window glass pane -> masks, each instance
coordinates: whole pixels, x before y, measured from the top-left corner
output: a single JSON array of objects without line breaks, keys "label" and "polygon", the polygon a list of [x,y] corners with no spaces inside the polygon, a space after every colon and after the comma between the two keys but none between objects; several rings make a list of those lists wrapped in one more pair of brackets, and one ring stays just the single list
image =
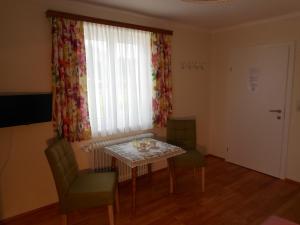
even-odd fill
[{"label": "window glass pane", "polygon": [[87,66],[88,88],[88,98],[90,117],[93,136],[103,135],[102,136],[118,133],[152,128],[152,89],[151,66],[150,32],[141,31],[114,27],[90,23],[84,23],[85,41]]}]

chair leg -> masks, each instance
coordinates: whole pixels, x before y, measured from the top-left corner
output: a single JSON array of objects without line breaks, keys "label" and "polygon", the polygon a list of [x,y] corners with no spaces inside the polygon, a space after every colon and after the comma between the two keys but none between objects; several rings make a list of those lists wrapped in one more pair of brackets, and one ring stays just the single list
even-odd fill
[{"label": "chair leg", "polygon": [[61,225],[67,225],[67,215],[66,214],[62,214],[61,217]]},{"label": "chair leg", "polygon": [[109,221],[109,225],[114,225],[114,219],[113,206],[112,205],[108,205],[108,213]]},{"label": "chair leg", "polygon": [[116,212],[119,213],[120,211],[119,197],[118,184],[117,185],[115,192],[115,202]]},{"label": "chair leg", "polygon": [[205,190],[205,167],[202,167],[202,192],[206,191]]},{"label": "chair leg", "polygon": [[172,159],[168,159],[169,174],[170,184],[170,194],[173,194],[174,193],[175,179],[175,170],[174,166],[173,161]]},{"label": "chair leg", "polygon": [[173,185],[172,183],[173,188],[172,189],[172,193],[174,193],[176,184],[176,177],[175,173],[176,175],[175,170],[174,164],[172,167],[172,177]]}]

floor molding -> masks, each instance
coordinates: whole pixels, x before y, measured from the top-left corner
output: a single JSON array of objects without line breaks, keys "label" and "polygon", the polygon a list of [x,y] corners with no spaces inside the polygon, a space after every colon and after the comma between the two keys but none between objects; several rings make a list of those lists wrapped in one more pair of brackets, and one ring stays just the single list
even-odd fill
[{"label": "floor molding", "polygon": [[225,158],[211,154],[207,154],[206,157],[211,157],[223,160],[224,162],[225,160]]},{"label": "floor molding", "polygon": [[26,217],[33,216],[42,212],[48,211],[51,210],[58,210],[58,202],[54,203],[31,210],[17,215],[6,218],[2,220],[0,220],[0,225],[3,225],[13,223],[13,222],[21,220]]},{"label": "floor molding", "polygon": [[293,184],[300,185],[300,182],[290,179],[286,178],[285,181],[285,182]]}]

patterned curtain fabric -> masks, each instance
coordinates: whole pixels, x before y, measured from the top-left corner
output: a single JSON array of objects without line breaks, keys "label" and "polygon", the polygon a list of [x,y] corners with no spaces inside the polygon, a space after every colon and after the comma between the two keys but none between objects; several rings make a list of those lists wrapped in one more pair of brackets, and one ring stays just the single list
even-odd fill
[{"label": "patterned curtain fabric", "polygon": [[87,86],[86,63],[84,40],[83,23],[80,21],[76,21],[60,18],[52,18],[51,22],[52,26],[52,62],[53,106],[53,117],[55,132],[56,130],[58,136],[66,138],[70,142],[83,140],[91,137],[91,131],[87,103]]},{"label": "patterned curtain fabric", "polygon": [[158,33],[152,33],[151,36],[152,62],[153,91],[153,122],[155,127],[166,127],[168,115],[169,117],[172,112],[172,95],[171,72],[171,37],[172,36]]}]

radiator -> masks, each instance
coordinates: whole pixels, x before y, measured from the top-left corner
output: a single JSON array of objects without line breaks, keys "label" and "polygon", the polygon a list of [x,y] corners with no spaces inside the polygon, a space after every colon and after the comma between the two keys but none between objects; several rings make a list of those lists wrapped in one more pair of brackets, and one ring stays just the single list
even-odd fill
[{"label": "radiator", "polygon": [[[98,148],[100,149],[95,149],[89,153],[91,155],[90,159],[92,167],[95,172],[103,172],[110,171],[111,169],[111,161],[112,157],[107,154],[103,151],[103,148]],[[131,179],[131,168],[126,165],[118,160],[117,159],[116,167],[117,165],[119,182],[125,181],[129,179]],[[147,165],[143,166],[139,166],[137,172],[138,176],[144,175],[148,172],[147,169]]]},{"label": "radiator", "polygon": [[[103,147],[112,144],[121,143],[121,142],[133,140],[138,138],[149,137],[153,136],[153,134],[145,134],[141,135],[135,136],[129,138],[125,138],[113,140],[96,142],[91,143],[82,147],[88,152],[89,156],[90,166],[95,172],[106,172],[111,170],[111,161],[112,157],[104,152]],[[118,171],[119,182],[122,182],[131,179],[131,168],[126,165],[118,160],[117,159],[116,164]],[[147,165],[145,165],[137,168],[137,175],[140,176],[148,173],[148,169]]]}]

